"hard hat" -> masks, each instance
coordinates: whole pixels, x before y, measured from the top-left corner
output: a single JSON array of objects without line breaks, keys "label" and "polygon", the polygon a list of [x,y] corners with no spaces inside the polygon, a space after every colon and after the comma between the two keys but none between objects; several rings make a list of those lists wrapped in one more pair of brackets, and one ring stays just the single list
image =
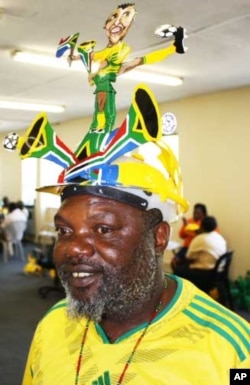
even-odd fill
[{"label": "hard hat", "polygon": [[[52,186],[40,187],[37,191],[49,192],[61,195],[62,199],[74,194],[91,194],[110,198],[147,210],[154,208],[160,209],[164,219],[170,222],[177,219],[179,215],[188,210],[189,205],[182,192],[182,182],[179,164],[172,150],[162,139],[162,123],[157,103],[154,96],[146,86],[142,85],[135,88],[132,100],[132,104],[124,121],[120,127],[104,137],[98,151],[87,156],[64,169],[58,179],[58,183]],[[88,133],[83,142],[82,148],[89,139]],[[93,133],[91,139],[101,134]]]}]

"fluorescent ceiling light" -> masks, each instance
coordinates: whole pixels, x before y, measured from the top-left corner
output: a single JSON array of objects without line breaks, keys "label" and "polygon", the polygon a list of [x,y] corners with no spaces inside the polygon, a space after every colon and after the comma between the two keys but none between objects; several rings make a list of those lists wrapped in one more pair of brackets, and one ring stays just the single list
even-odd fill
[{"label": "fluorescent ceiling light", "polygon": [[184,80],[178,77],[172,76],[157,72],[153,72],[151,68],[151,70],[139,69],[134,69],[122,75],[121,74],[121,78],[135,80],[144,82],[157,84],[171,86],[178,86],[182,84]]},{"label": "fluorescent ceiling light", "polygon": [[[16,61],[25,63],[51,67],[61,69],[67,70],[69,69],[79,71],[84,71],[83,65],[81,61],[74,61],[70,67],[65,56],[65,60],[59,59],[55,57],[41,54],[18,51],[12,53],[12,58]],[[140,67],[127,72],[121,75],[121,78],[135,80],[138,82],[145,82],[163,85],[172,86],[178,86],[183,83],[183,79],[175,76],[171,76],[161,72],[153,71],[149,68],[145,69]]]},{"label": "fluorescent ceiling light", "polygon": [[64,111],[66,109],[62,106],[58,105],[36,104],[37,103],[26,103],[20,102],[8,101],[0,100],[0,108],[7,109],[21,110],[32,111],[40,111],[49,112],[60,113]]},{"label": "fluorescent ceiling light", "polygon": [[83,64],[79,61],[74,61],[74,65],[73,63],[71,68],[68,63],[66,57],[65,60],[56,58],[57,57],[40,54],[24,52],[20,51],[13,51],[12,56],[13,60],[24,63],[37,65],[50,67],[54,68],[67,70],[68,69],[79,70],[83,71]]}]

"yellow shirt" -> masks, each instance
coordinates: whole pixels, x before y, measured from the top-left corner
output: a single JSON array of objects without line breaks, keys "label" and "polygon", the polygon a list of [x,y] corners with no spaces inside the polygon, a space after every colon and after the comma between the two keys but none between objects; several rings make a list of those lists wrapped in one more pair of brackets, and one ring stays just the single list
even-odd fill
[{"label": "yellow shirt", "polygon": [[98,72],[98,73],[100,77],[104,76],[109,73],[112,73],[117,74],[123,62],[130,52],[131,50],[129,46],[125,43],[123,42],[119,42],[119,43],[111,47],[107,47],[99,51],[94,51],[93,54],[93,61],[96,62],[102,62],[107,61],[107,66],[106,66]]},{"label": "yellow shirt", "polygon": [[[229,385],[229,368],[250,368],[249,324],[237,315],[216,302],[189,282],[174,276],[178,283],[178,289],[170,304],[157,316],[139,345],[124,378],[123,385]],[[77,363],[82,339],[86,323],[86,319],[76,320],[69,320],[66,314],[66,301],[62,300],[52,308],[38,325],[31,347],[22,385],[74,385],[75,381]],[[126,362],[141,334],[145,324],[141,325],[122,336],[115,343],[111,344],[101,327],[91,321],[84,347],[78,385],[116,385]]]}]

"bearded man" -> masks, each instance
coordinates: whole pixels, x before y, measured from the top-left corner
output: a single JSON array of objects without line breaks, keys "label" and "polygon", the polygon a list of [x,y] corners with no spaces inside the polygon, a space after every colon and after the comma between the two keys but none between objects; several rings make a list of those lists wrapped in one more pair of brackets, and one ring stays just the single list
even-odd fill
[{"label": "bearded man", "polygon": [[[58,234],[54,249],[54,260],[58,274],[65,289],[66,297],[51,308],[38,325],[31,346],[22,385],[81,385],[85,384],[100,385],[177,384],[208,385],[228,385],[230,368],[246,368],[250,366],[249,343],[249,326],[246,321],[208,296],[190,282],[175,275],[166,274],[163,270],[163,255],[170,237],[170,224],[188,209],[188,204],[182,193],[182,181],[178,163],[171,150],[158,136],[161,126],[160,116],[151,95],[144,90],[140,90],[135,113],[140,114],[132,121],[139,126],[130,125],[130,131],[118,131],[117,141],[123,132],[131,136],[135,132],[144,136],[145,142],[133,150],[122,154],[121,147],[115,141],[108,143],[108,151],[100,158],[100,152],[76,164],[76,168],[70,166],[63,175],[60,184],[39,189],[40,191],[55,192],[61,195],[61,205],[55,216],[55,227]],[[115,150],[111,152],[113,142]]]}]

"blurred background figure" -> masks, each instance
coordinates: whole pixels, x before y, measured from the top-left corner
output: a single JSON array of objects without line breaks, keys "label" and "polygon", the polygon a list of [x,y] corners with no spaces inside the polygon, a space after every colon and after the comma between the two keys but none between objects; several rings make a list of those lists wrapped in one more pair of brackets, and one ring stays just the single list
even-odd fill
[{"label": "blurred background figure", "polygon": [[13,256],[14,254],[13,244],[18,244],[18,251],[22,259],[24,259],[23,251],[21,247],[21,240],[22,242],[24,232],[27,226],[27,217],[25,213],[18,207],[16,202],[9,202],[9,210],[2,221],[1,224],[0,240],[3,241],[6,245],[7,250],[4,254],[4,259],[6,263],[9,256]]},{"label": "blurred background figure", "polygon": [[217,222],[214,216],[207,216],[202,220],[199,232],[200,232],[191,242],[187,251],[184,263],[174,266],[173,268],[174,274],[180,276],[189,280],[200,288],[201,288],[203,284],[210,276],[210,272],[215,266],[218,259],[227,252],[227,243],[223,236],[217,231]]},{"label": "blurred background figure", "polygon": [[184,217],[182,218],[183,224],[179,231],[179,237],[183,240],[183,244],[180,249],[176,252],[172,261],[173,267],[182,262],[185,261],[186,254],[189,246],[194,237],[199,233],[201,222],[207,215],[207,209],[205,204],[199,203],[195,203],[193,210],[193,217],[188,219]]},{"label": "blurred background figure", "polygon": [[25,213],[18,207],[17,203],[13,202],[10,202],[9,205],[9,209],[7,214],[6,214],[4,219],[2,223],[2,227],[6,227],[9,223],[16,221],[23,221],[27,222],[27,217]]},{"label": "blurred background figure", "polygon": [[179,272],[186,268],[191,269],[214,269],[216,262],[222,255],[226,253],[227,249],[227,243],[223,236],[217,231],[217,222],[214,216],[207,216],[202,220],[198,235],[194,237],[190,244],[185,257],[187,263],[184,263],[178,267],[175,268],[175,272]]},{"label": "blurred background figure", "polygon": [[7,213],[8,213],[9,209],[9,198],[6,196],[4,196],[0,202],[0,216],[2,220]]},{"label": "blurred background figure", "polygon": [[5,208],[8,213],[9,204],[10,202],[8,197],[6,196],[4,196],[3,199],[3,208]]},{"label": "blurred background figure", "polygon": [[29,210],[26,208],[21,200],[19,200],[18,202],[17,200],[16,206],[17,204],[17,208],[18,208],[25,214],[26,218],[26,220],[28,220],[29,214]]}]

